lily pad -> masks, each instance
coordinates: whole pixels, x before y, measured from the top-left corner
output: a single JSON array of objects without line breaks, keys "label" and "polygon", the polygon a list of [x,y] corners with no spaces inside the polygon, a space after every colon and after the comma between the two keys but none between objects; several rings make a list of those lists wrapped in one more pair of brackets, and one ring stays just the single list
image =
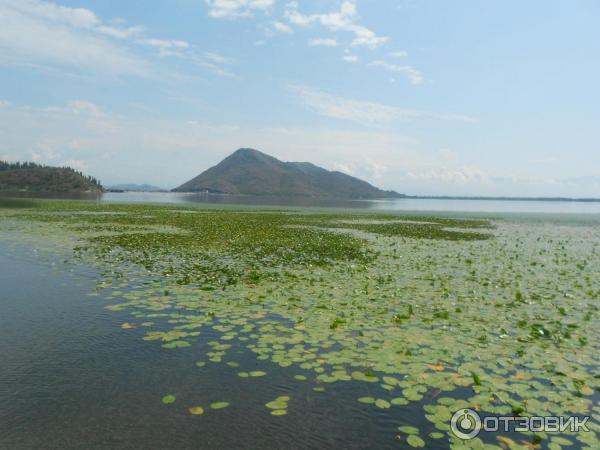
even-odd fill
[{"label": "lily pad", "polygon": [[407,442],[411,447],[416,448],[420,448],[425,447],[425,441],[417,435],[412,435],[412,434],[407,437]]},{"label": "lily pad", "polygon": [[175,402],[176,401],[176,397],[173,395],[165,395],[162,399],[162,403],[165,404],[171,404]]},{"label": "lily pad", "polygon": [[378,408],[383,409],[387,409],[391,407],[391,403],[384,399],[377,399],[375,402],[375,404]]},{"label": "lily pad", "polygon": [[198,406],[194,407],[189,408],[189,410],[190,414],[195,415],[201,415],[204,413],[204,409],[202,407]]},{"label": "lily pad", "polygon": [[227,402],[215,402],[210,404],[210,408],[214,410],[215,410],[223,409],[231,405]]}]

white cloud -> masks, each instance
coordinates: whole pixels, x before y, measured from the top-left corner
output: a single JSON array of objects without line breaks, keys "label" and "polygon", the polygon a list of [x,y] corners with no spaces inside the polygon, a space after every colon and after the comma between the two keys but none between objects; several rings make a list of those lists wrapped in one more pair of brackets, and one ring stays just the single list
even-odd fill
[{"label": "white cloud", "polygon": [[356,4],[355,0],[342,1],[339,11],[325,14],[316,14],[304,15],[298,11],[299,2],[290,2],[286,10],[286,16],[289,22],[293,25],[301,27],[306,27],[317,23],[331,31],[345,31],[354,34],[354,38],[351,43],[351,46],[363,46],[371,49],[375,49],[387,42],[390,38],[379,36],[370,29],[356,23],[358,19]]},{"label": "white cloud", "polygon": [[408,52],[404,51],[397,51],[393,52],[390,52],[389,55],[396,58],[403,58],[408,56]]},{"label": "white cloud", "polygon": [[358,56],[350,54],[346,54],[341,58],[345,61],[349,63],[358,63],[359,61],[359,60]]},{"label": "white cloud", "polygon": [[303,104],[319,115],[344,120],[354,121],[364,125],[383,126],[399,120],[414,119],[430,119],[467,122],[476,122],[473,118],[464,115],[439,113],[424,111],[405,109],[374,102],[351,99],[333,95],[327,92],[300,85],[291,85],[290,90],[295,93]]},{"label": "white cloud", "polygon": [[315,38],[317,39],[312,39],[308,42],[309,46],[320,46],[333,47],[337,47],[338,43],[336,39],[330,38]]},{"label": "white cloud", "polygon": [[77,8],[67,7],[43,0],[3,0],[4,6],[22,14],[37,19],[64,25],[75,28],[85,29],[116,38],[123,39],[140,34],[144,31],[144,27],[139,26],[127,27],[119,27],[114,25],[124,24],[124,20],[113,21],[113,25],[104,24],[96,15],[93,11],[83,8]]},{"label": "white cloud", "polygon": [[205,58],[217,64],[228,64],[232,61],[231,60],[230,58],[224,56],[217,52],[205,52],[204,54]]},{"label": "white cloud", "polygon": [[124,28],[119,28],[111,26],[102,25],[97,27],[96,30],[98,32],[114,38],[124,39],[139,35],[143,33],[144,27],[140,26],[136,26]]},{"label": "white cloud", "polygon": [[[171,72],[159,63],[157,59],[151,59],[139,52],[141,46],[149,46],[157,49],[160,57],[166,56],[182,58],[197,57],[194,50],[188,41],[173,39],[159,39],[146,35],[144,26],[127,26],[123,19],[103,21],[90,9],[65,7],[45,0],[0,0],[0,16],[2,23],[0,30],[0,65],[20,66],[75,76],[90,75],[94,77],[107,76],[130,76],[150,78],[167,77],[181,78],[183,74]],[[224,76],[231,75],[215,67],[205,67],[214,72],[224,72]]]},{"label": "white cloud", "polygon": [[273,28],[277,31],[288,34],[293,33],[293,29],[288,25],[282,22],[277,21],[273,23]]},{"label": "white cloud", "polygon": [[380,60],[376,60],[369,63],[368,65],[374,67],[381,67],[386,69],[386,70],[401,74],[407,77],[412,84],[417,85],[423,83],[423,77],[420,71],[413,67],[408,65],[400,65],[388,63],[384,61]]},{"label": "white cloud", "polygon": [[290,86],[291,90],[298,95],[302,103],[318,114],[324,116],[339,119],[354,121],[364,124],[375,125],[382,125],[393,121],[398,115],[398,108],[371,102],[348,99],[341,97],[335,96],[324,91],[317,90],[304,86]]},{"label": "white cloud", "polygon": [[175,49],[173,48],[182,49],[188,48],[191,46],[188,42],[180,40],[165,40],[153,38],[149,38],[147,39],[143,39],[138,42],[151,46],[156,47],[163,49]]},{"label": "white cloud", "polygon": [[74,8],[58,5],[54,3],[40,0],[4,0],[3,2],[6,7],[35,18],[56,22],[79,28],[92,28],[100,24],[100,21],[92,11],[84,8]]},{"label": "white cloud", "polygon": [[3,0],[0,4],[0,15],[2,22],[0,29],[0,65],[18,65],[32,67],[72,67],[82,71],[90,71],[94,73],[142,76],[149,76],[151,66],[149,62],[106,39],[107,30],[93,12],[82,8],[70,8],[39,0]]},{"label": "white cloud", "polygon": [[274,0],[205,0],[209,8],[209,16],[216,18],[233,18],[250,16],[257,11],[265,11],[271,8],[274,4]]},{"label": "white cloud", "polygon": [[158,54],[163,57],[174,57],[185,58],[186,56],[185,51],[191,47],[187,41],[179,40],[168,40],[152,38],[147,38],[136,41],[141,44],[150,46],[158,49]]}]

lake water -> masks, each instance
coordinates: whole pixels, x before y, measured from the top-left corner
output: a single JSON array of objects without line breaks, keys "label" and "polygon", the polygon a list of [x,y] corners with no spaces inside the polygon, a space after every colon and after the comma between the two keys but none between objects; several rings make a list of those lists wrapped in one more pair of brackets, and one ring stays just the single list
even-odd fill
[{"label": "lake water", "polygon": [[[130,314],[110,312],[105,309],[107,301],[100,296],[91,297],[98,274],[89,267],[66,265],[61,258],[43,254],[28,246],[0,239],[0,312],[0,449],[134,449],[167,448],[188,449],[373,448],[398,448],[394,436],[398,422],[411,423],[418,418],[419,404],[383,411],[363,408],[355,399],[365,394],[364,387],[346,383],[337,383],[321,393],[299,387],[289,371],[271,363],[268,377],[241,383],[236,370],[215,363],[198,369],[193,362],[206,357],[207,345],[199,345],[173,352],[141,339],[143,330],[123,331],[119,325],[131,319]],[[181,404],[163,405],[160,400],[167,392],[200,405],[229,399],[233,406],[220,411],[210,411],[199,417],[190,415]],[[274,419],[264,405],[264,398],[273,397],[274,390],[280,395],[293,394],[296,407],[287,416]],[[258,366],[256,355],[241,351],[234,358],[249,369]],[[204,343],[212,337],[204,334]]]},{"label": "lake water", "polygon": [[178,193],[145,193],[128,192],[124,193],[105,193],[99,200],[103,202],[198,204],[286,206],[358,209],[376,212],[395,211],[498,213],[599,214],[600,214],[600,202],[558,201],[481,200],[412,199],[368,200],[350,200],[318,199],[302,197],[234,196]]},{"label": "lake water", "polygon": [[[367,383],[329,383],[325,392],[315,392],[311,383],[302,384],[293,378],[297,372],[263,360],[243,346],[236,346],[228,356],[246,370],[266,370],[269,376],[240,381],[238,370],[223,364],[208,364],[197,368],[194,362],[205,359],[211,350],[209,343],[222,337],[221,333],[203,327],[202,337],[189,348],[166,350],[155,342],[142,340],[146,332],[143,328],[123,329],[121,325],[132,320],[131,311],[107,311],[106,306],[115,303],[109,288],[94,296],[97,281],[103,278],[97,269],[72,261],[70,252],[45,251],[43,239],[31,241],[20,227],[0,229],[0,449],[58,448],[63,449],[93,448],[108,449],[150,448],[265,449],[294,448],[409,448],[395,438],[399,424],[419,427],[424,437],[434,430],[432,424],[423,420],[423,405],[434,403],[441,394],[430,389],[421,401],[386,409],[366,407],[356,400],[378,392]],[[378,202],[312,202],[297,198],[296,206],[351,208],[378,211],[434,211],[483,213],[544,213],[553,215],[571,213],[598,220],[595,203],[421,200],[413,199]],[[177,194],[112,193],[103,195],[102,202],[176,203],[190,205],[218,204],[222,205],[249,204],[278,205],[286,199],[275,199]],[[265,400],[284,395],[292,396],[294,405],[286,416],[274,418],[265,407]],[[229,401],[232,406],[218,411],[208,410],[207,405],[216,401]],[[447,441],[427,440],[427,449],[447,449]],[[208,411],[200,417],[189,414],[188,407],[203,405]],[[165,406],[160,400],[167,394],[176,395],[177,403]],[[453,392],[458,397],[470,397],[470,388]],[[494,435],[487,435],[485,441],[496,444]]]},{"label": "lake water", "polygon": [[112,203],[137,203],[160,204],[241,206],[320,208],[353,209],[375,212],[402,212],[465,213],[491,215],[498,214],[543,214],[600,215],[600,201],[500,200],[429,199],[425,198],[412,198],[369,200],[351,200],[301,197],[222,195],[162,192],[109,192],[104,194],[8,193],[1,193],[0,197],[13,197],[61,199],[76,199]]}]

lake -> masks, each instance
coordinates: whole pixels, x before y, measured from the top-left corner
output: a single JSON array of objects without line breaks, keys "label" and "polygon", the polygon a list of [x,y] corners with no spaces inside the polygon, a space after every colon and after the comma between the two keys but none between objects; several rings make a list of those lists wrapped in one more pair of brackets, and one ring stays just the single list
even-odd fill
[{"label": "lake", "polygon": [[417,199],[351,200],[319,199],[300,197],[285,197],[218,195],[179,193],[148,193],[127,192],[123,193],[104,193],[99,201],[108,202],[163,203],[184,204],[249,205],[309,207],[355,209],[378,212],[394,211],[435,212],[507,213],[590,214],[600,214],[600,202],[560,201],[488,200]]},{"label": "lake", "polygon": [[[202,208],[204,204],[176,194],[113,194],[100,202],[50,201],[9,205],[0,210],[0,448],[125,448],[277,449],[282,448],[473,448],[508,449],[541,448],[598,448],[600,385],[600,311],[597,304],[600,293],[600,217],[590,214],[502,214],[490,220],[472,219],[482,213],[391,214],[323,205],[283,211],[277,208]],[[475,440],[461,442],[449,430],[451,413],[474,407],[484,417],[523,415],[591,416],[592,431],[585,433],[481,433]],[[115,202],[130,197],[131,203]]]},{"label": "lake", "polygon": [[240,206],[250,207],[255,206],[269,207],[320,208],[352,209],[375,212],[428,212],[490,214],[590,214],[600,215],[600,202],[593,201],[521,200],[478,200],[413,198],[370,200],[348,200],[302,197],[220,195],[206,194],[159,192],[108,192],[103,194],[43,193],[5,193],[0,196],[11,197],[59,199],[76,199],[112,203],[132,203],[198,205],[218,205],[231,207]]},{"label": "lake", "polygon": [[[0,238],[0,258],[2,295],[0,308],[0,448],[13,449],[51,448],[72,449],[80,448],[99,449],[131,448],[224,449],[229,448],[258,449],[343,447],[348,448],[395,448],[393,429],[400,415],[414,416],[410,408],[395,411],[394,415],[380,413],[374,416],[354,401],[365,392],[361,388],[345,385],[336,386],[325,393],[313,392],[311,385],[299,386],[290,373],[277,365],[257,364],[255,357],[247,352],[236,352],[233,359],[248,368],[267,368],[270,377],[253,381],[251,390],[241,383],[236,370],[214,364],[199,369],[194,363],[206,356],[207,344],[173,353],[141,339],[140,333],[124,333],[119,325],[131,319],[128,313],[113,314],[104,308],[108,300],[90,295],[100,274],[88,267],[66,264],[62,258],[42,253],[27,245],[6,242]],[[223,400],[231,401],[233,406],[216,414],[205,413],[201,418],[190,415],[186,408],[168,408],[159,401],[167,391],[199,403]],[[297,407],[286,416],[275,420],[264,407],[264,398],[293,394]],[[207,342],[218,337],[216,333],[205,337]]]}]

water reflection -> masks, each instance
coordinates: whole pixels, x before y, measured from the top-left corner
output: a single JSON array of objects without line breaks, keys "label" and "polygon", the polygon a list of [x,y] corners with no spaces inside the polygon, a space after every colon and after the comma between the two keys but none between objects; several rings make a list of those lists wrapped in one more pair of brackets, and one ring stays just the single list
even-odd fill
[{"label": "water reflection", "polygon": [[1,193],[0,197],[92,200],[100,202],[119,203],[132,203],[206,205],[285,207],[354,209],[377,212],[392,212],[396,211],[415,212],[454,212],[477,213],[531,213],[554,214],[600,214],[600,201],[536,200],[450,199],[416,198],[382,199],[378,200],[356,200],[294,196],[263,196],[160,192],[109,192],[101,194],[95,193],[31,193],[17,192],[15,193]]},{"label": "water reflection", "polygon": [[129,202],[156,203],[232,205],[243,205],[332,208],[357,209],[383,212],[388,211],[469,212],[496,213],[556,213],[583,214],[600,214],[600,202],[559,201],[491,200],[430,199],[410,198],[371,200],[354,200],[302,197],[221,195],[209,194],[165,193],[150,193],[127,192],[123,193],[107,193],[103,195],[101,201],[106,202]]}]

